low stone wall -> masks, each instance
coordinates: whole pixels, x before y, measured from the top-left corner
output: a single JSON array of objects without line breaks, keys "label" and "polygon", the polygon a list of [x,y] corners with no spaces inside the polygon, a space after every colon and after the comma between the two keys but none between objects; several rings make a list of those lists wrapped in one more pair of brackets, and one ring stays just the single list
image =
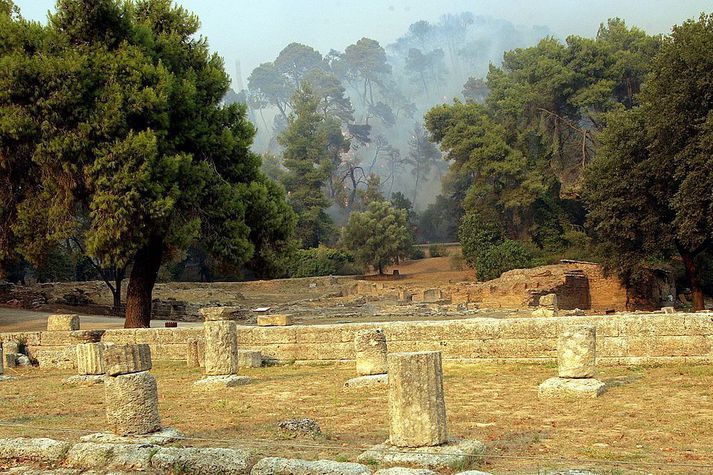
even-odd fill
[{"label": "low stone wall", "polygon": [[[546,318],[493,319],[486,318],[446,321],[366,323],[277,327],[238,326],[238,343],[240,348],[259,350],[269,360],[280,362],[323,363],[354,360],[353,338],[357,330],[382,327],[387,338],[389,351],[441,351],[445,360],[457,361],[520,362],[550,362],[556,359],[557,337],[566,324],[588,324],[597,326],[597,356],[601,364],[628,364],[680,362],[710,362],[713,349],[713,314],[679,314],[647,314]],[[82,342],[99,340],[116,343],[148,343],[156,360],[185,360],[188,340],[203,338],[202,327],[188,328],[122,329],[99,331],[11,333],[0,334],[0,341],[21,339],[27,346],[28,354],[44,366],[74,368],[74,346]]]},{"label": "low stone wall", "polygon": [[[713,348],[713,317],[708,314],[642,314],[625,315],[549,318],[493,319],[484,318],[434,322],[401,322],[275,327],[238,326],[238,342],[240,348],[260,350],[266,358],[281,362],[298,362],[319,363],[354,360],[353,338],[356,331],[371,328],[382,328],[387,337],[389,352],[441,350],[445,360],[466,361],[526,362],[550,362],[556,359],[557,337],[566,324],[589,324],[597,326],[597,354],[601,364],[631,364],[661,362],[710,361]],[[187,342],[191,339],[202,338],[202,330],[198,328],[181,329],[106,330],[101,341],[121,343],[149,343],[157,359],[185,360]]]}]

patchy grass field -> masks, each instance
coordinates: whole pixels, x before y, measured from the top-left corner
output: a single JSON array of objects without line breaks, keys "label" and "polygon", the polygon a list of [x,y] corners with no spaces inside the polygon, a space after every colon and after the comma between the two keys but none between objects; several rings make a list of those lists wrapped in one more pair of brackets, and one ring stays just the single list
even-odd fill
[{"label": "patchy grass field", "polygon": [[[450,435],[483,440],[489,448],[483,468],[494,473],[534,473],[554,468],[591,468],[603,474],[636,473],[713,473],[713,366],[601,368],[599,377],[607,382],[611,389],[597,400],[575,401],[540,401],[537,397],[537,385],[556,371],[551,366],[521,365],[445,365],[445,384]],[[353,375],[352,368],[341,366],[281,366],[241,371],[256,379],[253,384],[213,393],[195,392],[191,383],[201,376],[200,371],[175,363],[157,363],[152,371],[159,383],[160,411],[165,426],[177,428],[196,440],[187,441],[190,445],[252,447],[262,454],[353,461],[364,448],[384,441],[388,437],[386,391],[378,389],[344,392],[341,384]],[[71,371],[28,369],[6,371],[22,378],[0,384],[0,437],[23,436],[44,436],[75,441],[82,434],[104,430],[103,387],[66,387],[61,382]],[[277,430],[279,420],[307,416],[320,422],[324,437],[293,439]]]}]

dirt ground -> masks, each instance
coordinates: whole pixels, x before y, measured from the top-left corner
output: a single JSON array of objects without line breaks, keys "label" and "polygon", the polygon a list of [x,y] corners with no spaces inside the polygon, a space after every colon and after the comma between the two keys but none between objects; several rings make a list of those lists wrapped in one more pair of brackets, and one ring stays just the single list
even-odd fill
[{"label": "dirt ground", "polygon": [[[483,469],[495,474],[530,473],[556,468],[590,468],[601,474],[713,474],[713,401],[710,388],[713,384],[713,366],[633,367],[600,368],[600,376],[611,389],[597,400],[568,401],[539,400],[536,393],[538,384],[555,373],[552,366],[522,365],[466,365],[446,364],[444,380],[450,435],[481,440],[489,446]],[[211,393],[195,393],[191,383],[200,377],[200,371],[178,363],[158,362],[152,371],[159,383],[160,411],[165,426],[176,427],[192,438],[190,445],[251,447],[261,454],[352,461],[367,447],[384,441],[388,437],[386,393],[382,388],[345,393],[341,384],[355,374],[351,367],[289,365],[240,371],[255,378],[254,384]],[[20,379],[0,383],[0,437],[43,436],[76,441],[83,434],[104,430],[103,387],[66,387],[61,382],[71,371],[32,369],[7,370]],[[323,437],[293,438],[276,427],[282,419],[311,417],[321,424]]]}]

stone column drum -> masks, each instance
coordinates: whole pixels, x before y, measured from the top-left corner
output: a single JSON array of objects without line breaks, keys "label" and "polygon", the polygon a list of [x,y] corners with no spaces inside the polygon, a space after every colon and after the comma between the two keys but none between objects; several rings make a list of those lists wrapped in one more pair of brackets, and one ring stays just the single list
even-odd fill
[{"label": "stone column drum", "polygon": [[150,355],[150,349],[148,345],[114,345],[104,348],[105,366],[108,376],[105,382],[105,402],[108,424],[111,431],[118,435],[139,435],[152,433],[162,429],[158,409],[158,401],[156,380],[147,370],[151,368]]},{"label": "stone column drum", "polygon": [[358,331],[355,336],[354,341],[356,357],[356,373],[361,376],[383,374],[387,372],[387,344],[385,335],[381,329],[366,330]]},{"label": "stone column drum", "polygon": [[199,367],[203,366],[203,342],[198,340],[194,339],[187,342],[187,352],[186,359],[188,367]]},{"label": "stone column drum", "polygon": [[237,329],[235,321],[207,321],[204,323],[205,343],[204,358],[205,374],[209,376],[229,375],[236,374],[238,366],[237,347]]},{"label": "stone column drum", "polygon": [[78,375],[100,375],[105,373],[104,358],[104,353],[105,343],[86,343],[76,345]]},{"label": "stone column drum", "polygon": [[447,443],[446,413],[442,380],[441,352],[418,352],[416,353],[396,353],[388,355],[389,392],[390,444],[399,447],[414,447],[435,446]]},{"label": "stone column drum", "polygon": [[558,363],[558,374],[560,378],[593,378],[595,374],[596,352],[596,327],[587,325],[576,325],[565,328],[558,340],[558,351],[557,355]]}]

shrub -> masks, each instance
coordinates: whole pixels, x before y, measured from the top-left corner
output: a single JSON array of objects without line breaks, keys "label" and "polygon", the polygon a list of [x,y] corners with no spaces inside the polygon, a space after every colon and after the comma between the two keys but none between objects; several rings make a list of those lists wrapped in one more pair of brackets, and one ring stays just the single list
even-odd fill
[{"label": "shrub", "polygon": [[337,275],[345,273],[345,268],[354,261],[353,255],[346,251],[331,248],[324,246],[320,246],[316,248],[298,250],[289,266],[289,273],[290,277],[306,277],[332,275]]},{"label": "shrub", "polygon": [[521,242],[508,239],[499,244],[489,248],[480,254],[476,262],[476,266],[477,276],[479,280],[484,281],[494,279],[498,277],[504,272],[514,269],[531,267],[532,263],[532,258],[530,253]]},{"label": "shrub", "polygon": [[464,257],[460,254],[455,254],[449,257],[449,261],[451,270],[461,271],[466,268],[466,263]]},{"label": "shrub", "polygon": [[416,260],[424,259],[425,257],[425,253],[421,247],[415,246],[411,246],[410,250],[408,255],[409,259]]},{"label": "shrub", "polygon": [[448,256],[448,250],[444,245],[438,244],[431,244],[429,247],[429,253],[430,257],[443,257]]}]

